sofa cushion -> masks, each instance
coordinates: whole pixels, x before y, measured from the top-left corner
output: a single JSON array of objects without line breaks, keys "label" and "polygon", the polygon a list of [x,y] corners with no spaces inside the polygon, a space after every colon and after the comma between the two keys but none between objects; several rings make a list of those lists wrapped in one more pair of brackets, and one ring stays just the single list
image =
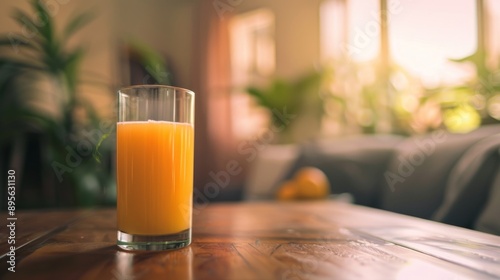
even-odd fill
[{"label": "sofa cushion", "polygon": [[307,166],[311,166],[319,168],[326,174],[331,186],[331,192],[336,194],[343,193],[349,193],[353,195],[355,203],[370,206],[376,206],[378,201],[377,199],[380,188],[379,184],[384,170],[392,155],[394,147],[404,138],[396,136],[363,136],[361,137],[353,137],[337,140],[325,140],[312,142],[302,145],[298,158],[287,173],[283,181],[289,179],[301,168]]},{"label": "sofa cushion", "polygon": [[489,136],[500,132],[500,125],[488,125],[466,134],[454,134],[441,131],[436,131],[425,136],[409,138],[399,145],[384,175],[381,203],[381,208],[387,210],[423,218],[430,219],[442,202],[449,175],[456,163],[468,148],[482,139]]},{"label": "sofa cushion", "polygon": [[434,215],[434,220],[458,226],[472,228],[476,219],[485,206],[494,177],[500,165],[500,158],[498,152],[500,148],[500,134],[496,134],[488,137],[478,142],[468,149],[453,169],[450,174],[445,191],[443,202]]}]

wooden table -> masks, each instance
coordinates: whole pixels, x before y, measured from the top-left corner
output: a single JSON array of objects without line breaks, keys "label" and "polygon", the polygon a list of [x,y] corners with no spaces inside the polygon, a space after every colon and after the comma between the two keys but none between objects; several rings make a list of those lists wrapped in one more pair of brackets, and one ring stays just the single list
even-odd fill
[{"label": "wooden table", "polygon": [[[116,232],[115,209],[76,211],[38,212],[24,212],[16,214],[16,264],[14,273],[7,270],[9,257],[8,234],[2,229],[0,238],[1,246],[0,279],[260,279],[426,279],[500,279],[500,237],[377,210],[330,201],[321,202],[212,204],[205,208],[198,207],[193,218],[193,243],[189,247],[175,251],[153,252],[128,252],[120,250],[115,246]],[[6,222],[7,216],[3,212],[2,221]]]}]

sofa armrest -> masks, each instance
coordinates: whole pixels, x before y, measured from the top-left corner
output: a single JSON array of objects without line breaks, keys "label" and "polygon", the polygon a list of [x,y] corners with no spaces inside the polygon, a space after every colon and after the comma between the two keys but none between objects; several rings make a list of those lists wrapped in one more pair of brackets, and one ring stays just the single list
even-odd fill
[{"label": "sofa armrest", "polygon": [[458,226],[472,228],[475,221],[486,203],[493,179],[500,165],[500,158],[498,154],[500,147],[500,134],[496,134],[485,138],[470,147],[460,159],[451,172],[446,187],[443,202],[436,212],[433,217],[434,220]]},{"label": "sofa armrest", "polygon": [[[487,202],[485,206],[476,221],[473,228],[477,230],[493,234],[500,235],[500,220],[499,216],[500,210],[500,165],[496,171],[496,176],[490,188]],[[498,152],[498,156],[500,159],[500,149]]]}]

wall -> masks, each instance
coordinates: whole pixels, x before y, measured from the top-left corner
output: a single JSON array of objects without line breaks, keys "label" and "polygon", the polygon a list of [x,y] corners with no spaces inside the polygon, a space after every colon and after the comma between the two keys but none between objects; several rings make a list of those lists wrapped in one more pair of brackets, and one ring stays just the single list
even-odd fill
[{"label": "wall", "polygon": [[[86,46],[88,54],[84,62],[83,71],[93,73],[101,79],[108,81],[110,88],[84,86],[82,90],[84,94],[94,101],[100,112],[108,112],[107,108],[113,105],[114,92],[119,85],[120,71],[119,67],[120,47],[125,39],[133,38],[143,41],[167,56],[169,65],[172,69],[177,86],[190,88],[193,82],[191,73],[195,64],[192,58],[193,48],[202,46],[194,46],[194,20],[196,0],[154,0],[132,1],[109,0],[105,1],[91,0],[48,0],[57,22],[62,23],[77,12],[90,9],[97,11],[97,18],[79,34],[76,39],[70,42],[73,46]],[[233,13],[242,13],[264,7],[271,9],[275,13],[276,33],[276,75],[283,77],[294,77],[313,67],[320,61],[319,30],[319,7],[321,0],[304,1],[300,0],[242,0],[232,2],[238,4],[233,9]],[[0,1],[0,34],[14,29],[19,30],[10,16],[13,7],[27,7],[26,1]],[[230,3],[224,0],[219,1]]]},{"label": "wall", "polygon": [[193,37],[193,28],[194,2],[190,0],[172,0],[168,1],[160,0],[128,1],[123,1],[115,0],[114,22],[114,28],[119,36],[116,36],[123,39],[136,39],[146,43],[166,56],[168,65],[173,72],[176,86],[190,88],[192,83],[191,76],[192,69]]},{"label": "wall", "polygon": [[234,6],[234,13],[242,13],[261,8],[268,8],[275,13],[275,18],[276,62],[276,75],[281,77],[292,78],[303,73],[313,68],[316,64],[320,62],[320,32],[319,9],[321,0],[311,0],[307,1],[299,0],[276,0],[272,1],[262,0],[240,0],[241,4]]}]

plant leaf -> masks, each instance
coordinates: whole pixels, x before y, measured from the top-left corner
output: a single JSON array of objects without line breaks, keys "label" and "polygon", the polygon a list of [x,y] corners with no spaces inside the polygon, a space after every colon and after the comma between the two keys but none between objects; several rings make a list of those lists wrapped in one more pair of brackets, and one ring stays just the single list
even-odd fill
[{"label": "plant leaf", "polygon": [[97,161],[95,162],[101,163],[102,154],[101,154],[99,150],[102,144],[111,134],[111,132],[107,132],[109,133],[104,133],[101,137],[96,145],[95,149],[93,151],[93,158]]},{"label": "plant leaf", "polygon": [[68,24],[65,28],[63,32],[63,37],[62,37],[64,41],[68,40],[74,33],[87,24],[95,18],[94,14],[89,12],[84,12],[73,18]]},{"label": "plant leaf", "polygon": [[69,94],[74,94],[76,90],[76,86],[78,82],[77,78],[78,78],[77,71],[78,73],[78,67],[82,58],[84,54],[84,49],[80,48],[69,54],[61,65],[61,69],[65,75],[66,81],[68,84]]},{"label": "plant leaf", "polygon": [[13,58],[10,58],[0,57],[0,63],[6,63],[11,64],[11,65],[16,67],[23,68],[40,71],[46,71],[47,69],[42,66],[35,64],[31,61],[26,61]]},{"label": "plant leaf", "polygon": [[51,16],[42,2],[43,1],[35,0],[32,3],[33,7],[37,14],[40,21],[38,25],[38,30],[42,36],[48,44],[52,44],[54,37],[53,31],[54,29],[53,21]]},{"label": "plant leaf", "polygon": [[249,94],[255,98],[258,104],[269,109],[272,109],[271,105],[266,98],[264,92],[255,87],[248,87],[246,90]]},{"label": "plant leaf", "polygon": [[[90,122],[90,127],[99,127],[100,121],[100,119],[91,103],[86,100],[82,100],[79,104],[83,106],[85,109],[88,118]],[[103,133],[98,141],[98,142],[93,150],[93,154],[92,152],[93,157],[96,162],[101,163],[101,159],[102,155],[100,151],[99,150],[103,143],[113,132],[113,130],[111,130]]]},{"label": "plant leaf", "polygon": [[31,49],[37,49],[37,46],[32,42],[34,41],[26,40],[23,37],[18,34],[14,34],[10,33],[10,34],[4,36],[0,36],[0,47],[12,47],[12,49],[16,52],[18,51],[18,47],[23,47]]},{"label": "plant leaf", "polygon": [[[33,127],[45,132],[49,135],[56,147],[57,146],[64,147],[65,134],[60,125],[52,118],[42,113],[37,112],[33,110],[22,108],[10,108],[10,109],[2,113],[2,117],[0,121],[0,126],[4,129],[12,128],[14,131],[22,127]],[[0,136],[0,144],[11,137],[6,133]]]},{"label": "plant leaf", "polygon": [[23,11],[19,9],[15,9],[12,17],[16,22],[22,26],[26,27],[28,30],[36,34],[38,34],[39,33],[38,28],[36,25],[28,15]]},{"label": "plant leaf", "polygon": [[138,56],[141,64],[144,68],[151,76],[157,83],[169,85],[172,81],[171,80],[171,73],[168,72],[166,64],[164,59],[161,54],[156,51],[148,46],[140,42],[131,40],[128,44],[130,49],[134,54]]}]

